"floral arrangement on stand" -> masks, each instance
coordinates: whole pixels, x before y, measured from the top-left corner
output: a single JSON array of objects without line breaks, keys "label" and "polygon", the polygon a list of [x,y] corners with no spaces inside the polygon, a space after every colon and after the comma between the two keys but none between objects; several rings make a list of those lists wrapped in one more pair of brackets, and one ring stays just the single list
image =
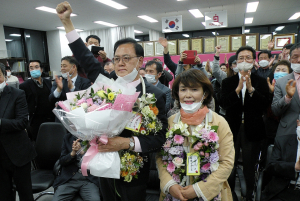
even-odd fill
[{"label": "floral arrangement on stand", "polygon": [[[137,115],[141,116],[140,128],[133,131],[133,136],[148,135],[154,135],[162,129],[162,124],[157,117],[159,111],[156,105],[156,99],[154,94],[143,94],[137,101],[137,107],[135,108]],[[127,150],[123,150],[120,154],[121,160],[121,177],[123,177],[125,182],[131,182],[133,178],[138,179],[139,168],[143,168],[145,158],[144,160],[137,152]]]},{"label": "floral arrangement on stand", "polygon": [[[219,166],[219,156],[218,152],[219,144],[218,142],[219,138],[217,132],[218,126],[210,126],[208,125],[205,129],[205,124],[203,123],[195,127],[191,134],[188,129],[188,125],[180,121],[172,127],[166,134],[167,139],[160,153],[164,166],[172,177],[175,182],[184,187],[191,184],[187,184],[187,151],[194,154],[197,154],[200,164],[200,174],[196,176],[193,176],[193,184],[201,181],[205,182],[207,177],[213,172],[217,170]],[[166,201],[177,200],[171,196],[171,194],[167,194],[164,199]],[[184,144],[186,136],[191,144],[191,146],[187,147]],[[213,200],[221,200],[219,193]],[[203,198],[198,199],[194,199],[199,201]]]}]

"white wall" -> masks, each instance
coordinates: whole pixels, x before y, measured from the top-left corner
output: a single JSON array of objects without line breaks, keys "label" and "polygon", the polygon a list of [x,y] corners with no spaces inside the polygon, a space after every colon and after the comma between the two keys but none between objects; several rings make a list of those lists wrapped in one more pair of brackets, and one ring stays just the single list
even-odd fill
[{"label": "white wall", "polygon": [[6,58],[7,56],[7,52],[6,54],[7,49],[5,40],[5,36],[4,31],[3,24],[0,24],[0,59],[1,57]]},{"label": "white wall", "polygon": [[68,45],[69,43],[66,37],[66,35],[65,31],[61,30],[59,30],[60,37],[61,53],[61,58],[67,56],[72,56],[73,54]]},{"label": "white wall", "polygon": [[61,52],[60,35],[59,30],[55,30],[57,31],[49,31],[46,33],[47,35],[48,50],[49,56],[50,70],[53,71],[59,72],[60,70],[60,66],[61,62],[60,61],[62,57],[61,56]]}]

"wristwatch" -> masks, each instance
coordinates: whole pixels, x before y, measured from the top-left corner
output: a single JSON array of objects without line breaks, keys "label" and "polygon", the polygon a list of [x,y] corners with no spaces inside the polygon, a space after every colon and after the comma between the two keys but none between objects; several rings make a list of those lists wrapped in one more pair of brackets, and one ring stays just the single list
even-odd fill
[{"label": "wristwatch", "polygon": [[130,139],[129,148],[128,150],[132,151],[134,148],[135,142],[134,144],[134,140],[131,136],[131,138],[128,139]]}]

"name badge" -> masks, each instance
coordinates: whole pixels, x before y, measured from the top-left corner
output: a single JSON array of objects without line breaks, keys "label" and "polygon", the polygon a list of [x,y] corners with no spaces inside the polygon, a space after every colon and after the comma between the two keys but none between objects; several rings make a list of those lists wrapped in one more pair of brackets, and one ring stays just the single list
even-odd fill
[{"label": "name badge", "polygon": [[125,129],[127,129],[135,132],[139,132],[140,128],[142,124],[142,115],[138,113],[137,112],[134,116],[129,122],[126,126]]},{"label": "name badge", "polygon": [[187,175],[194,176],[200,175],[200,157],[199,153],[187,153]]}]

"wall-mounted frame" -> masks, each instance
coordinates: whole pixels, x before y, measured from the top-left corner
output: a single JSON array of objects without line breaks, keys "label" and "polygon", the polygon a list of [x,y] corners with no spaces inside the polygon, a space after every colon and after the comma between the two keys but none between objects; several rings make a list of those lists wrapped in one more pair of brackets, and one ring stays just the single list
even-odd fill
[{"label": "wall-mounted frame", "polygon": [[222,35],[224,36],[219,36],[215,37],[217,38],[217,46],[221,45],[221,53],[226,53],[230,52],[230,35]]},{"label": "wall-mounted frame", "polygon": [[246,46],[250,46],[251,47],[257,51],[259,46],[259,34],[257,33],[253,33],[249,34],[245,34],[245,44]]},{"label": "wall-mounted frame", "polygon": [[186,50],[190,50],[190,39],[178,39],[178,52],[179,54],[184,51]]},{"label": "wall-mounted frame", "polygon": [[155,48],[154,46],[155,49],[155,53],[154,51],[155,56],[163,56],[164,47],[157,41],[154,42]]},{"label": "wall-mounted frame", "polygon": [[197,52],[197,54],[199,54],[203,53],[203,38],[194,38],[192,39],[191,40],[191,50],[196,50]]},{"label": "wall-mounted frame", "polygon": [[295,34],[293,33],[289,34],[277,34],[273,36],[275,42],[274,46],[274,50],[281,50],[284,46],[286,44],[290,44],[295,43]]},{"label": "wall-mounted frame", "polygon": [[230,52],[236,52],[240,47],[245,45],[245,36],[241,34],[238,34],[234,35],[230,35],[231,47],[230,45],[231,49],[230,47]]},{"label": "wall-mounted frame", "polygon": [[154,42],[152,41],[147,41],[149,42],[144,42],[144,55],[145,57],[154,56]]},{"label": "wall-mounted frame", "polygon": [[169,54],[172,55],[177,55],[177,40],[168,40],[168,44]]},{"label": "wall-mounted frame", "polygon": [[271,39],[272,41],[272,34],[260,34],[260,50],[267,50],[268,48],[268,44]]},{"label": "wall-mounted frame", "polygon": [[216,38],[214,37],[208,37],[204,38],[204,53],[214,53],[215,51],[216,42]]}]

